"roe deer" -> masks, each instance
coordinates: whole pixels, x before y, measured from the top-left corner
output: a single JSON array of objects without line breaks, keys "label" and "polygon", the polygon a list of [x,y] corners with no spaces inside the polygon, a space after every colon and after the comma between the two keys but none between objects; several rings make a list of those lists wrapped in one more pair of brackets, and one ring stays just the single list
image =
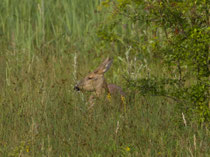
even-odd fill
[{"label": "roe deer", "polygon": [[80,91],[80,90],[93,92],[94,93],[90,96],[89,101],[91,104],[91,108],[94,104],[93,103],[93,99],[99,97],[103,96],[103,95],[107,94],[111,96],[121,96],[121,98],[124,98],[125,94],[122,90],[122,88],[114,84],[107,84],[107,83],[104,77],[104,73],[108,71],[111,65],[113,60],[112,59],[108,57],[109,58],[106,58],[96,70],[90,73],[83,79],[76,84],[74,88],[75,90]]}]

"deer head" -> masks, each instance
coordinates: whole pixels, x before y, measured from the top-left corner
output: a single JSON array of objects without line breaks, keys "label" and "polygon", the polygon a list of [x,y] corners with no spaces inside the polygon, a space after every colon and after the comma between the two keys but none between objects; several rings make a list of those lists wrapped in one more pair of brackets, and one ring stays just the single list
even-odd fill
[{"label": "deer head", "polygon": [[87,91],[96,92],[97,97],[98,96],[101,95],[104,91],[108,90],[107,84],[104,77],[104,73],[108,71],[112,63],[112,59],[108,57],[109,58],[106,58],[96,70],[88,74],[85,78],[80,81],[75,85],[74,89],[78,91]]}]

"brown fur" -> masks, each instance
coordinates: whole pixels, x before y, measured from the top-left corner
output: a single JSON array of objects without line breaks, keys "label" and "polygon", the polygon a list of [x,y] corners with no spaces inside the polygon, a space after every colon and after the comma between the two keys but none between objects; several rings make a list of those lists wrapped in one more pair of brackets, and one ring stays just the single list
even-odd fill
[{"label": "brown fur", "polygon": [[88,74],[85,78],[80,81],[75,85],[74,89],[80,91],[89,91],[94,93],[89,97],[89,102],[93,103],[93,99],[96,97],[99,97],[106,94],[110,93],[112,95],[110,96],[118,95],[125,96],[124,91],[123,93],[122,88],[114,84],[107,84],[107,83],[104,77],[104,73],[109,70],[113,60],[110,58],[106,58],[96,70]]}]

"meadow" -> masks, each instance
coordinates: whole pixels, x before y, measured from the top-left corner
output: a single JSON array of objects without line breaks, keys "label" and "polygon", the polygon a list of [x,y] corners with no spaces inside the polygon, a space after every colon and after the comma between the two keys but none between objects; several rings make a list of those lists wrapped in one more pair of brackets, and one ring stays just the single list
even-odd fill
[{"label": "meadow", "polygon": [[[200,157],[209,156],[210,134],[208,125],[201,125],[187,119],[183,113],[176,111],[176,102],[166,97],[142,95],[136,88],[129,88],[127,81],[123,76],[128,75],[133,78],[146,77],[148,68],[153,75],[167,76],[167,69],[158,62],[149,62],[145,65],[141,59],[131,56],[129,49],[125,51],[116,45],[111,46],[103,45],[97,35],[96,31],[107,15],[106,13],[99,13],[98,8],[100,1],[92,0],[1,0],[0,5],[0,156],[10,157],[21,156],[25,157],[52,156],[74,156],[106,157],[113,156],[183,156]],[[111,68],[105,75],[107,82],[121,86],[126,93],[126,103],[123,109],[120,103],[115,101],[97,100],[93,109],[89,112],[87,99],[90,93],[75,92],[74,87],[75,83],[95,68],[106,56],[111,56],[114,60]],[[128,28],[132,33],[132,28]]]}]

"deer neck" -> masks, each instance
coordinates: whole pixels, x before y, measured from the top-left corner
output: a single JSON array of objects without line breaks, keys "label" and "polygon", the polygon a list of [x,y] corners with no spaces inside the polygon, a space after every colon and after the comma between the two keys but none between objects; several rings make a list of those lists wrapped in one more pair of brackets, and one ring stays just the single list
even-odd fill
[{"label": "deer neck", "polygon": [[107,82],[104,80],[103,83],[100,88],[96,90],[96,96],[98,97],[105,94],[106,93],[110,93],[109,90]]},{"label": "deer neck", "polygon": [[107,82],[105,81],[104,80],[103,87],[106,93],[110,93]]}]

